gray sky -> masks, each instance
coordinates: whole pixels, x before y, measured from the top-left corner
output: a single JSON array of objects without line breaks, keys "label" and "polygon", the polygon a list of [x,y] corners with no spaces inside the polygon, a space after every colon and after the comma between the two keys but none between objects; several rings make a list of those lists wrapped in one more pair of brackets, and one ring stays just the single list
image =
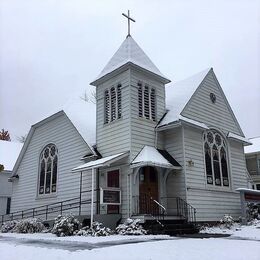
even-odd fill
[{"label": "gray sky", "polygon": [[174,82],[185,78],[209,67],[213,67],[219,81],[244,132],[247,137],[260,136],[260,0],[219,0],[215,1],[205,0],[115,1],[59,0],[46,1],[38,0],[1,0],[0,5],[0,127],[10,131],[13,140],[29,131],[30,125],[42,119],[45,115],[61,106],[72,96],[81,95],[85,89],[89,90],[89,84],[100,72],[125,38],[127,31],[127,23],[121,14],[129,9],[136,22],[132,26],[131,33],[133,37],[160,70]]}]

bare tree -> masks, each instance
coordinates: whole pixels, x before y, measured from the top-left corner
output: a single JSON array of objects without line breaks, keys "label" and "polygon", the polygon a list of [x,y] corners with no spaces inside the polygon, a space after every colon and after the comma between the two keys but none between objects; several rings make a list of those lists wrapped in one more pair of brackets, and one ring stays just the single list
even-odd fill
[{"label": "bare tree", "polygon": [[24,143],[27,137],[27,134],[23,135],[15,138],[21,143]]},{"label": "bare tree", "polygon": [[82,96],[79,97],[86,102],[90,102],[96,104],[96,91],[94,90],[92,90],[89,96],[86,90]]},{"label": "bare tree", "polygon": [[0,133],[0,140],[11,141],[10,135],[9,132],[3,129],[2,129]]}]

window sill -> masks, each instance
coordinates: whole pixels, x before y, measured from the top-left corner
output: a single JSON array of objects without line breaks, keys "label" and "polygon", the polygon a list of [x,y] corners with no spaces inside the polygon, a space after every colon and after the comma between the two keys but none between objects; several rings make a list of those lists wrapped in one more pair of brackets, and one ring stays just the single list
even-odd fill
[{"label": "window sill", "polygon": [[111,126],[117,122],[119,122],[123,120],[123,117],[120,118],[115,120],[114,120],[110,122],[102,124],[104,125],[104,127]]},{"label": "window sill", "polygon": [[206,186],[205,188],[197,187],[188,187],[187,190],[198,190],[208,192],[218,192],[233,193],[238,193],[230,188],[223,188],[219,187],[215,188],[216,187],[210,187]]},{"label": "window sill", "polygon": [[207,190],[216,191],[225,191],[229,192],[228,191],[232,192],[232,190],[230,186],[229,187],[223,186],[218,186],[207,184],[206,183],[206,188]]},{"label": "window sill", "polygon": [[57,193],[53,194],[44,194],[40,195],[38,194],[35,199],[38,200],[40,200],[52,198],[56,198],[57,197]]},{"label": "window sill", "polygon": [[148,118],[138,116],[138,119],[143,121],[150,122],[156,124],[157,124],[157,123],[156,119],[155,121],[151,119],[146,119]]}]

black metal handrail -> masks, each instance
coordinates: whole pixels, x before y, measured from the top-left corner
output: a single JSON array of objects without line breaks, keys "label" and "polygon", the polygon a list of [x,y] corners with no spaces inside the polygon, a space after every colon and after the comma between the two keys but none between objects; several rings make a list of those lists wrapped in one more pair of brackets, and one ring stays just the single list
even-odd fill
[{"label": "black metal handrail", "polygon": [[151,195],[143,193],[138,196],[133,196],[134,202],[134,213],[138,215],[139,214],[147,214],[157,220],[164,220],[165,214],[166,216],[166,211],[165,207],[156,200]]},{"label": "black metal handrail", "polygon": [[192,222],[196,223],[196,209],[188,203],[183,199],[179,197],[176,197],[177,207],[177,213],[179,216],[183,216],[188,222]]},{"label": "black metal handrail", "polygon": [[134,205],[133,210],[135,215],[144,214],[149,214],[155,217],[159,220],[159,219],[163,220],[167,215],[172,216],[176,216],[181,217],[185,219],[189,222],[196,223],[196,209],[188,203],[183,199],[179,197],[161,197],[159,202],[155,200],[150,196],[146,194],[141,194],[138,196],[133,196],[133,201]]},{"label": "black metal handrail", "polygon": [[[78,209],[79,211],[78,215],[81,215],[82,205],[91,204],[91,200],[90,198],[86,199],[82,199],[82,194],[90,193],[92,191],[90,190],[85,190],[87,191],[82,191],[79,197],[77,197],[49,204],[23,210],[19,211],[11,212],[13,213],[1,215],[1,219],[0,220],[2,225],[5,221],[12,220],[17,220],[26,218],[43,216],[46,220],[48,220],[48,216],[51,214],[59,212],[61,216],[65,210],[66,211],[73,209]],[[94,201],[95,205],[99,201]],[[99,189],[95,189],[94,191],[99,191]]]}]

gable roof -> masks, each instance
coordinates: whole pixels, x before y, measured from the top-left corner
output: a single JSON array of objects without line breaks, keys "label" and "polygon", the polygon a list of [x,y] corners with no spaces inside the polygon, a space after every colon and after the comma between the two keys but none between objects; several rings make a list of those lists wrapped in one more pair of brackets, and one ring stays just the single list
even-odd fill
[{"label": "gable roof", "polygon": [[96,155],[94,148],[92,147],[96,141],[96,106],[93,102],[87,101],[82,100],[82,99],[78,97],[71,99],[57,111],[52,113],[52,114],[37,122],[36,124],[32,125],[30,130],[28,134],[23,147],[14,166],[13,175],[15,175],[19,165],[26,151],[34,132],[36,128],[64,114],[70,121],[77,131],[89,148],[92,153]]},{"label": "gable roof", "polygon": [[131,163],[132,167],[137,166],[157,166],[167,168],[171,168],[180,169],[181,165],[165,150],[161,150],[154,148],[156,147],[148,146],[144,146]]},{"label": "gable roof", "polygon": [[92,102],[88,101],[88,102],[81,99],[81,98],[78,98],[71,100],[63,106],[62,110],[63,110],[66,115],[70,120],[76,129],[88,145],[92,146],[97,143],[96,142],[96,106],[97,105]]},{"label": "gable roof", "polygon": [[164,79],[168,82],[170,82],[170,80],[165,77],[150,59],[135,41],[131,36],[128,36],[123,42],[119,48],[109,61],[107,64],[92,84],[96,81],[115,70],[123,66],[123,65],[131,63],[152,73],[159,76]]},{"label": "gable roof", "polygon": [[169,124],[175,121],[178,121],[181,113],[189,101],[196,90],[210,71],[212,70],[212,68],[208,68],[208,69],[202,71],[184,80],[178,82],[170,86],[166,87],[166,108],[168,111],[167,113],[158,125],[158,127]]},{"label": "gable roof", "polygon": [[14,142],[0,140],[0,164],[4,165],[4,171],[12,171],[19,154],[22,148],[23,144]]},{"label": "gable roof", "polygon": [[244,149],[246,154],[251,153],[255,153],[259,152],[260,154],[260,135],[259,137],[251,138],[248,140],[253,144],[249,146],[246,146]]}]

